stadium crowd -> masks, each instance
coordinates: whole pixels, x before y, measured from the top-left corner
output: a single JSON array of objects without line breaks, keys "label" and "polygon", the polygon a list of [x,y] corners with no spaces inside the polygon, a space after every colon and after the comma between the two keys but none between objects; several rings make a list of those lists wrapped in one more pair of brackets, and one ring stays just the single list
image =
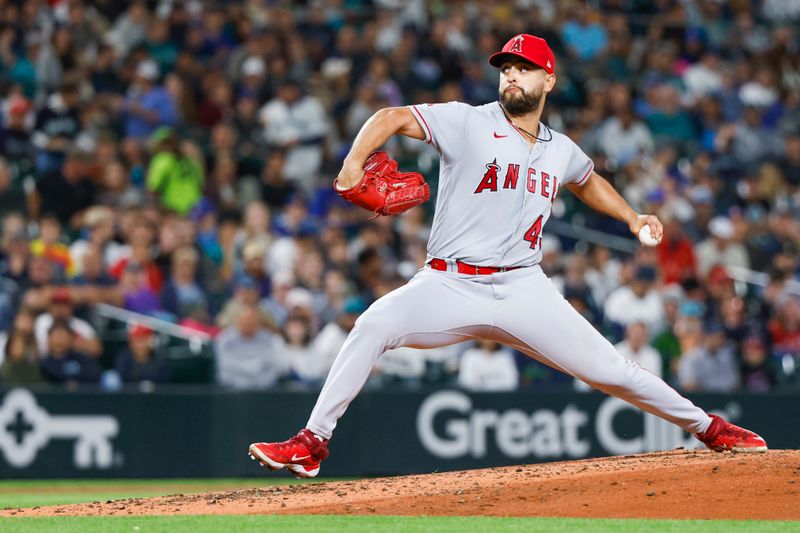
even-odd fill
[{"label": "stadium crowd", "polygon": [[[0,385],[47,383],[153,382],[174,380],[157,332],[142,323],[129,323],[121,349],[110,350],[97,306],[106,304],[199,331],[211,338],[216,382],[228,387],[318,386],[358,315],[376,299],[406,282],[424,264],[438,170],[438,154],[426,143],[396,138],[387,147],[405,169],[424,172],[434,192],[431,202],[400,217],[376,217],[343,202],[330,187],[353,137],[372,113],[386,106],[457,100],[479,105],[497,99],[497,73],[485,60],[512,35],[525,32],[544,36],[556,52],[558,82],[545,107],[545,123],[572,136],[637,210],[659,214],[667,233],[659,248],[621,252],[602,239],[589,242],[551,233],[543,240],[543,267],[571,303],[615,343],[623,354],[686,391],[765,391],[796,383],[800,351],[800,303],[797,279],[800,238],[800,2],[788,0],[735,0],[457,1],[333,0],[325,2],[225,1],[0,0],[0,365]],[[581,387],[565,376],[492,342],[479,342],[437,350],[394,349],[381,359],[373,384],[447,381],[476,390],[507,390],[522,387]],[[627,236],[625,226],[585,209],[565,190],[556,202],[554,217],[615,236]]]}]

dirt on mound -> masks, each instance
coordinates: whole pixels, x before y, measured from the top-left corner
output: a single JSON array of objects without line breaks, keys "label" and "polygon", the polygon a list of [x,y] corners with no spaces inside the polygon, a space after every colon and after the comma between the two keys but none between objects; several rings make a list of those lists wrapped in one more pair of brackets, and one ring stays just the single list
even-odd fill
[{"label": "dirt on mound", "polygon": [[677,450],[672,452],[444,473],[351,481],[293,485],[191,495],[178,495],[147,499],[131,499],[85,504],[2,511],[0,516],[36,516],[198,514],[343,514],[520,516],[701,519],[753,519],[800,520],[800,451],[779,450],[753,455]]}]

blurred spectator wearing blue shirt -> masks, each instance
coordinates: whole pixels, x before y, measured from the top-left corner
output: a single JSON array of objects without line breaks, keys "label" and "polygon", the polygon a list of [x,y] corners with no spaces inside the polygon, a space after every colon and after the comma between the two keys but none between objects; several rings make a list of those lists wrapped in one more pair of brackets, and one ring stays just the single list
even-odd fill
[{"label": "blurred spectator wearing blue shirt", "polygon": [[126,114],[125,127],[126,136],[145,141],[159,126],[177,126],[178,118],[176,107],[171,95],[161,86],[156,83],[159,76],[159,70],[157,64],[153,61],[148,59],[140,62],[137,66],[134,80],[124,101],[123,108]]},{"label": "blurred spectator wearing blue shirt", "polygon": [[166,382],[169,376],[168,368],[163,358],[154,352],[153,345],[153,331],[144,325],[136,324],[128,332],[129,349],[120,353],[115,360],[115,368],[123,382],[128,383],[151,382],[155,383]]},{"label": "blurred spectator wearing blue shirt", "polygon": [[590,61],[598,57],[605,51],[608,44],[608,36],[604,27],[590,20],[590,11],[584,6],[579,6],[575,8],[574,17],[567,21],[562,28],[562,37],[568,49],[579,59],[585,61]]},{"label": "blurred spectator wearing blue shirt", "polygon": [[101,368],[97,361],[80,352],[76,351],[73,342],[74,334],[67,322],[57,320],[50,328],[48,334],[48,351],[41,363],[42,373],[49,382],[71,385],[78,383],[98,383],[101,372]]}]

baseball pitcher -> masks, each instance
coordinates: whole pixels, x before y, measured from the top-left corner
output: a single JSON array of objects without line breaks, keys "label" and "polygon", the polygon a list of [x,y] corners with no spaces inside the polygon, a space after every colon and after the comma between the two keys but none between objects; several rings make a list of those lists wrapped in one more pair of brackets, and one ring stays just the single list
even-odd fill
[{"label": "baseball pitcher", "polygon": [[428,199],[428,186],[418,173],[401,173],[384,152],[374,152],[393,135],[403,135],[432,144],[441,156],[439,188],[425,266],[407,284],[376,301],[359,319],[337,357],[304,430],[285,442],[251,444],[248,453],[265,467],[275,470],[286,467],[299,477],[315,477],[328,453],[328,443],[339,419],[365,383],[378,358],[386,350],[402,346],[433,348],[476,338],[494,339],[685,429],[715,451],[764,452],[768,447],[761,437],[702,410],[658,378],[624,357],[562,297],[540,268],[542,234],[555,199],[565,187],[589,207],[626,223],[633,234],[659,242],[664,231],[657,216],[637,214],[595,169],[591,160],[571,139],[539,122],[545,101],[556,84],[554,54],[544,39],[523,33],[509,40],[488,62],[499,69],[499,100],[476,108],[463,103],[429,104],[383,109],[365,122],[333,186],[344,198],[379,215],[397,214]]}]

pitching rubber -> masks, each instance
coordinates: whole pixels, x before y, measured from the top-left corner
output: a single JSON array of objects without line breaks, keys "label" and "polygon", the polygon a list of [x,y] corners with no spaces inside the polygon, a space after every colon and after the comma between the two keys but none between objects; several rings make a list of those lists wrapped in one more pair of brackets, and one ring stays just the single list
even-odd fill
[{"label": "pitching rubber", "polygon": [[768,446],[760,446],[758,447],[734,447],[730,450],[735,453],[764,453],[768,451]]},{"label": "pitching rubber", "polygon": [[286,468],[292,472],[297,478],[313,478],[318,475],[320,468],[317,468],[309,470],[301,465],[277,463],[259,451],[257,447],[250,445],[248,456],[253,460],[258,460],[261,465],[273,471],[277,471]]},{"label": "pitching rubber", "polygon": [[768,451],[768,446],[746,447],[735,447],[730,448],[722,447],[709,447],[712,451],[720,453],[724,452],[729,451],[733,453],[744,453],[748,454],[755,453],[764,453]]}]

